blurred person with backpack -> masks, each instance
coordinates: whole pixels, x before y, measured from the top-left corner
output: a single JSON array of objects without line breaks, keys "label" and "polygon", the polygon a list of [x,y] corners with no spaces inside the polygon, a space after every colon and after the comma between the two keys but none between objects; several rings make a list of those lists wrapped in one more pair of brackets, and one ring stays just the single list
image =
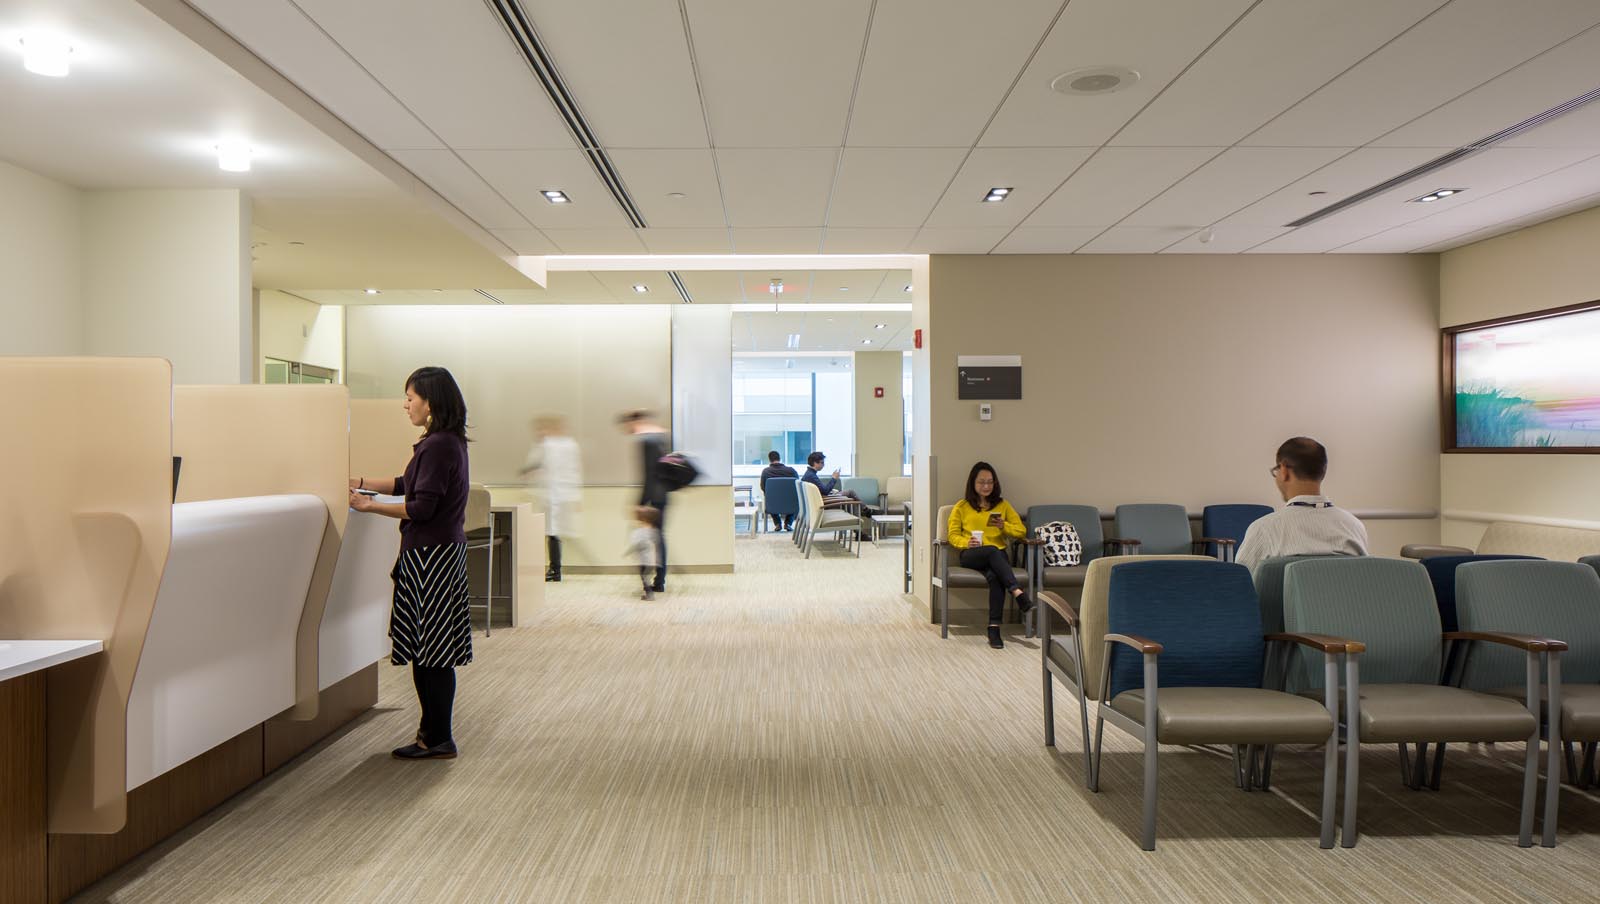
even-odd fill
[{"label": "blurred person with backpack", "polygon": [[639,446],[641,467],[641,492],[638,505],[652,507],[658,514],[658,535],[655,562],[655,578],[649,589],[656,593],[664,592],[667,569],[667,551],[664,537],[669,492],[679,487],[669,485],[669,480],[663,478],[662,459],[670,454],[670,436],[667,430],[654,420],[649,411],[635,410],[622,414],[618,419],[619,426],[624,433],[633,437]]}]

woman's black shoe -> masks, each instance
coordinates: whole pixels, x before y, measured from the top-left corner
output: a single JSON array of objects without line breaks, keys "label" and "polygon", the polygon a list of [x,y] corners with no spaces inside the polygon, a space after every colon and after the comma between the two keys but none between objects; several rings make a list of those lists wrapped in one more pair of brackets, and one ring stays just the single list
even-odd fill
[{"label": "woman's black shoe", "polygon": [[545,580],[547,582],[561,582],[561,576],[559,573],[546,571]]},{"label": "woman's black shoe", "polygon": [[996,649],[1002,649],[1003,647],[999,626],[992,625],[988,627],[988,642],[990,647]]},{"label": "woman's black shoe", "polygon": [[416,743],[392,750],[392,757],[399,759],[449,759],[456,758],[458,754],[456,746],[451,740],[431,747],[425,747]]},{"label": "woman's black shoe", "polygon": [[1025,629],[1025,637],[1032,638],[1036,636],[1036,619],[1038,615],[1036,601],[1024,592],[1016,597],[1022,622]]}]

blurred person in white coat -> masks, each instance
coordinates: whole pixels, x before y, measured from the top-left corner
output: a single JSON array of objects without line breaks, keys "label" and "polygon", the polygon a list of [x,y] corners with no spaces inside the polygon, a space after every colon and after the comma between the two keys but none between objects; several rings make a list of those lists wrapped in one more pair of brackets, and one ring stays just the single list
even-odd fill
[{"label": "blurred person in white coat", "polygon": [[548,567],[546,581],[560,581],[562,566],[562,539],[579,535],[582,482],[579,445],[570,434],[563,417],[551,415],[538,418],[533,422],[535,441],[520,472],[524,475],[537,473],[535,485],[542,489],[545,499]]}]

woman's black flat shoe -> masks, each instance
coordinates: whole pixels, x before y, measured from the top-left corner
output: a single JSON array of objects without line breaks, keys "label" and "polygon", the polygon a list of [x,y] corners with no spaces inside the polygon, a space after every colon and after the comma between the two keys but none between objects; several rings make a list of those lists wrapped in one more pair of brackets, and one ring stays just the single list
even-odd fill
[{"label": "woman's black flat shoe", "polygon": [[988,642],[990,647],[996,649],[1003,649],[1003,642],[1001,638],[1000,629],[998,626],[988,626]]},{"label": "woman's black flat shoe", "polygon": [[456,758],[458,754],[456,746],[451,740],[432,747],[425,747],[415,743],[393,750],[392,754],[393,758],[414,760],[427,759],[449,759]]}]

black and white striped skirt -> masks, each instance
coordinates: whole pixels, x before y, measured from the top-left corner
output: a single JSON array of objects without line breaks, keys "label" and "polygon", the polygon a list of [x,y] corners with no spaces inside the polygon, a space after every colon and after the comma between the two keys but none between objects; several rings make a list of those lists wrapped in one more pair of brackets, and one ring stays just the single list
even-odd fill
[{"label": "black and white striped skirt", "polygon": [[395,585],[389,634],[392,642],[391,663],[398,665],[413,663],[427,667],[451,667],[464,665],[472,661],[469,593],[465,544],[444,544],[402,551],[393,572]]}]

